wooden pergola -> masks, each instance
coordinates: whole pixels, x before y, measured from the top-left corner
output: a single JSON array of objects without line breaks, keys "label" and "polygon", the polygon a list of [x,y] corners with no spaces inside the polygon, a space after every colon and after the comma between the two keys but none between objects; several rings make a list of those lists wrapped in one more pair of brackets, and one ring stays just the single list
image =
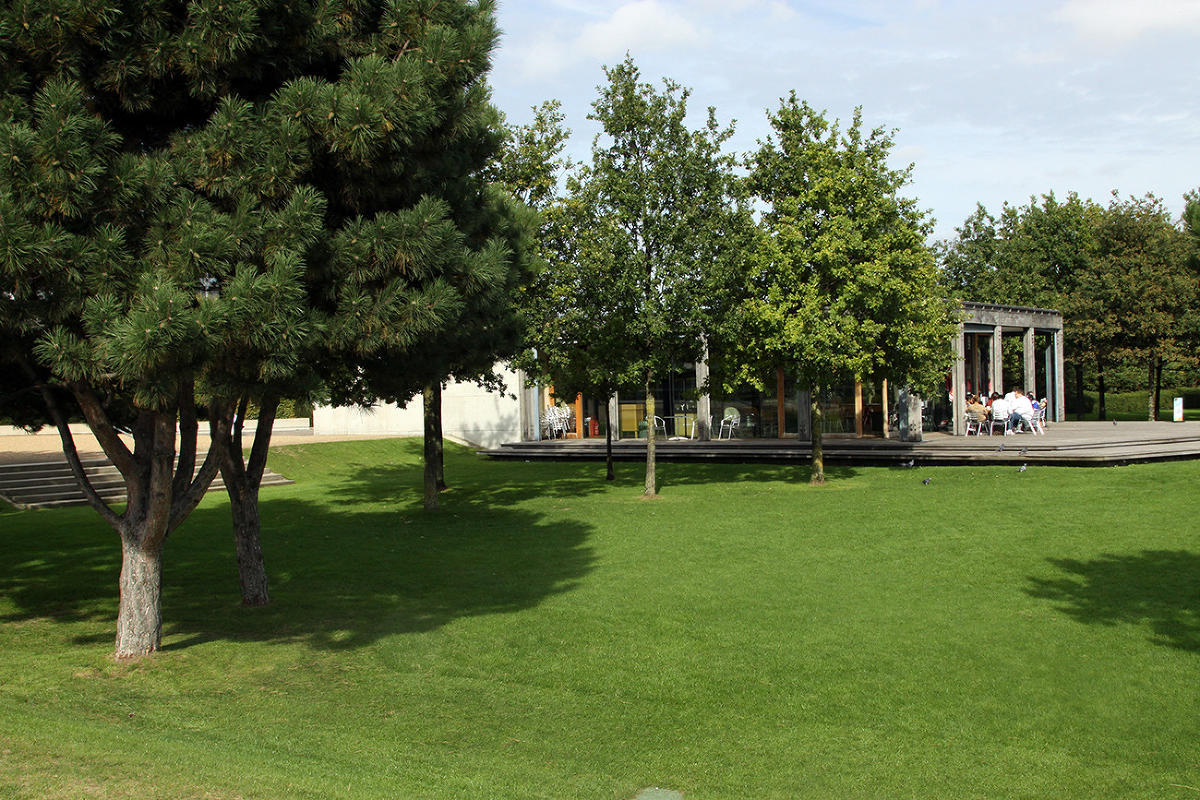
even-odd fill
[{"label": "wooden pergola", "polygon": [[[954,434],[965,434],[965,397],[967,392],[978,393],[1005,392],[1003,368],[1004,339],[1020,336],[1022,344],[1022,387],[1049,399],[1048,421],[1061,422],[1065,417],[1063,315],[1057,310],[983,303],[963,302],[963,317],[953,341],[955,359],[952,374],[952,406]],[[1037,380],[1039,355],[1044,361],[1043,380],[1039,385]],[[1042,336],[1045,343],[1039,354],[1036,345],[1037,336]]]}]

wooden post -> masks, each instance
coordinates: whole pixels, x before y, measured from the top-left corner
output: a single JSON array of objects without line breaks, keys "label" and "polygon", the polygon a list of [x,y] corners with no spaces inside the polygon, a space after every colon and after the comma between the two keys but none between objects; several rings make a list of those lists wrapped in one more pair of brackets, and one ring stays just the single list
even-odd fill
[{"label": "wooden post", "polygon": [[890,435],[889,426],[889,416],[890,412],[889,403],[889,390],[888,379],[882,379],[881,394],[882,433],[884,439],[888,439]]},{"label": "wooden post", "polygon": [[863,405],[863,394],[861,381],[855,381],[855,431],[858,438],[862,437],[864,432]]},{"label": "wooden post", "polygon": [[[575,427],[574,437],[580,439],[584,438],[582,408],[582,395],[580,392],[576,397],[574,405]],[[572,433],[568,432],[565,436],[570,437]]]},{"label": "wooden post", "polygon": [[1024,390],[1027,395],[1037,396],[1036,377],[1035,329],[1027,326],[1023,335],[1023,351],[1022,355],[1023,365],[1023,376]]},{"label": "wooden post", "polygon": [[954,435],[966,435],[964,424],[966,383],[965,372],[965,354],[966,340],[963,326],[961,322],[953,340],[953,346],[954,362],[952,368],[951,390],[953,398],[951,405],[952,431]]},{"label": "wooden post", "polygon": [[1003,373],[1003,328],[999,325],[995,325],[991,343],[991,371],[992,375],[990,391],[1004,394]]}]

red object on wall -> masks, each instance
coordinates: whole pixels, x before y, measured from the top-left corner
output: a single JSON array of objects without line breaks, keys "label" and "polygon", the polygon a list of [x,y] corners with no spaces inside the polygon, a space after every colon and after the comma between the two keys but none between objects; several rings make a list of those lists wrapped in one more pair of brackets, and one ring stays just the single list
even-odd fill
[{"label": "red object on wall", "polygon": [[599,423],[597,418],[591,418],[589,424],[589,436],[594,437],[599,436]]}]

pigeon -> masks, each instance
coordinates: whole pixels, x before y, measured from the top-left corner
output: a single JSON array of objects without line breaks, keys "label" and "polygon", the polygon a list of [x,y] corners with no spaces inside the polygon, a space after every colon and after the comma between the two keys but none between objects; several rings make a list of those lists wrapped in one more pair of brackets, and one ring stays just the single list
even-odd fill
[{"label": "pigeon", "polygon": [[1020,455],[1026,455],[1028,452],[1028,447],[1023,447],[1020,451]]},{"label": "pigeon", "polygon": [[1118,424],[1116,420],[1113,420],[1112,424],[1115,426]]},{"label": "pigeon", "polygon": [[1020,468],[1019,467],[1019,472],[1025,472],[1027,468],[1025,464],[1022,464]]},{"label": "pigeon", "polygon": [[922,480],[923,485],[928,485],[930,484],[932,479],[928,477]]},{"label": "pigeon", "polygon": [[905,468],[912,468],[915,464],[915,460],[911,459],[901,463],[901,466]]},{"label": "pigeon", "polygon": [[1003,444],[1000,444],[995,450],[995,452],[1002,452],[1005,448]]}]

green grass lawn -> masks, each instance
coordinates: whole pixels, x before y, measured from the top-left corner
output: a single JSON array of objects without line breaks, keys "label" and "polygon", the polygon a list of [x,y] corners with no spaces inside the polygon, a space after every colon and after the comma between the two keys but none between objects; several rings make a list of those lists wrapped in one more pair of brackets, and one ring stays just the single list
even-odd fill
[{"label": "green grass lawn", "polygon": [[824,489],[807,486],[807,467],[661,464],[661,499],[641,500],[639,464],[621,464],[617,485],[602,482],[602,465],[490,463],[451,447],[443,510],[420,510],[419,442],[392,440],[282,448],[271,465],[298,483],[264,491],[265,546],[275,603],[264,610],[239,608],[227,503],[212,495],[170,540],[166,550],[164,651],[136,664],[111,662],[119,552],[116,538],[89,509],[0,514],[0,796],[20,798],[630,798],[648,786],[672,788],[688,798],[1196,798],[1200,789],[1200,462],[1097,469],[1035,468],[839,469]]}]

